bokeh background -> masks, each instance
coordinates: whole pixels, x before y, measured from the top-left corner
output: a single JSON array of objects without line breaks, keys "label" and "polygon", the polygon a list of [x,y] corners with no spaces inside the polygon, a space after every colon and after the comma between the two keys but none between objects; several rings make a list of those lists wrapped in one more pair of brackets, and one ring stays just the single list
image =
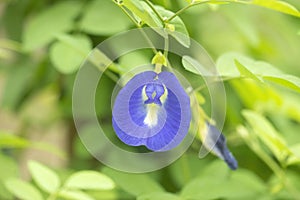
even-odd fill
[{"label": "bokeh background", "polygon": [[[109,0],[1,0],[0,6],[0,200],[11,200],[16,198],[30,200],[87,199],[122,200],[129,199],[149,200],[172,199],[176,200],[201,199],[300,199],[300,94],[300,63],[300,18],[258,6],[232,3],[226,4],[206,4],[195,6],[183,12],[180,16],[190,35],[206,49],[219,68],[228,67],[224,72],[229,74],[224,83],[226,91],[227,105],[225,126],[222,132],[227,138],[229,148],[239,162],[239,170],[231,171],[222,161],[212,154],[200,160],[198,154],[201,143],[198,138],[184,155],[172,165],[152,173],[138,174],[129,174],[116,171],[105,166],[91,156],[78,138],[72,117],[72,91],[76,72],[89,52],[101,42],[113,35],[137,27],[116,3]],[[96,108],[99,119],[113,142],[126,148],[115,136],[111,126],[110,97],[116,81],[122,74],[140,63],[150,62],[154,54],[150,51],[143,51],[121,56],[104,77],[96,97]],[[249,69],[258,69],[258,79],[252,77],[252,73],[232,78],[228,59],[233,57],[241,61]],[[189,2],[182,0],[153,0],[152,3],[174,12],[186,6]],[[170,56],[172,62],[187,78],[197,82],[201,77],[185,70],[180,59]],[[200,92],[198,97],[204,110],[209,110],[209,95],[205,87]],[[280,70],[280,78],[268,77],[268,70],[264,72],[259,71],[261,65]],[[300,2],[296,0],[285,1],[300,9]],[[255,64],[254,60],[265,61]],[[138,147],[132,151],[142,151]]]}]

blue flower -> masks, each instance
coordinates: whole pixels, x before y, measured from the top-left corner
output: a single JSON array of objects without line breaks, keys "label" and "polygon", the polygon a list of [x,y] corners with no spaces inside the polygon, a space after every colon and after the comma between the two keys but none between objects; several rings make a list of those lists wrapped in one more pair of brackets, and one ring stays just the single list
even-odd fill
[{"label": "blue flower", "polygon": [[235,158],[229,150],[226,144],[226,139],[224,135],[214,126],[208,123],[206,123],[206,128],[208,129],[202,133],[206,134],[203,136],[203,143],[206,148],[210,150],[212,150],[213,153],[226,162],[229,167],[233,170],[237,169],[238,165],[238,164]]},{"label": "blue flower", "polygon": [[113,127],[119,139],[128,145],[135,146],[143,145],[153,151],[166,151],[176,147],[184,138],[188,132],[191,119],[190,99],[189,97],[173,73],[167,72],[165,71],[158,74],[152,71],[147,71],[136,75],[121,89],[116,98],[113,108],[112,115],[113,115],[112,120]]}]

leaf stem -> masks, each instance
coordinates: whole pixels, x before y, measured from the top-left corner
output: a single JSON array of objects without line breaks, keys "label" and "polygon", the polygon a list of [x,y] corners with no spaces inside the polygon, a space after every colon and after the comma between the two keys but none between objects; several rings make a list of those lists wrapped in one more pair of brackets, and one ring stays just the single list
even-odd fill
[{"label": "leaf stem", "polygon": [[248,132],[246,129],[240,129],[240,131],[238,131],[240,134],[245,136],[245,134],[241,132],[243,131],[247,131],[247,136],[245,137],[243,137],[245,142],[256,154],[260,159],[264,161],[267,165],[274,173],[279,179],[290,193],[292,195],[295,197],[298,197],[299,195],[297,191],[294,187],[295,186],[290,185],[288,181],[287,180],[285,173],[275,161],[258,145],[258,141],[252,136]]},{"label": "leaf stem", "polygon": [[[122,10],[129,18],[136,26],[141,32],[143,36],[147,41],[147,43],[151,46],[154,53],[155,53],[156,55],[157,51],[153,44],[149,38],[146,34],[142,28],[141,30],[142,26],[142,25],[134,19],[122,5],[119,5],[119,6]],[[153,9],[156,11],[154,7]],[[150,1],[149,3],[151,4]],[[151,7],[150,4],[149,6]],[[153,8],[153,5],[152,6]]]},{"label": "leaf stem", "polygon": [[145,0],[145,1],[152,10],[157,16],[162,23],[164,24],[165,22],[161,15],[160,15],[153,5],[149,0]]},{"label": "leaf stem", "polygon": [[188,9],[195,6],[208,3],[235,3],[248,4],[249,2],[241,0],[205,0],[198,2],[194,2],[194,1],[186,6],[179,10],[173,15],[167,19],[163,21],[165,22],[169,22],[173,20],[173,19],[181,14]]},{"label": "leaf stem", "polygon": [[123,12],[127,15],[130,20],[139,28],[141,27],[140,23],[135,20],[127,11],[122,5],[119,5],[119,6]]},{"label": "leaf stem", "polygon": [[187,157],[187,155],[183,155],[181,158],[181,166],[183,174],[183,176],[185,184],[187,184],[189,181],[191,177],[190,168],[189,170],[189,165]]},{"label": "leaf stem", "polygon": [[168,34],[166,34],[164,42],[164,56],[167,60],[167,63],[170,63],[168,61],[168,57],[169,43],[169,39]]}]

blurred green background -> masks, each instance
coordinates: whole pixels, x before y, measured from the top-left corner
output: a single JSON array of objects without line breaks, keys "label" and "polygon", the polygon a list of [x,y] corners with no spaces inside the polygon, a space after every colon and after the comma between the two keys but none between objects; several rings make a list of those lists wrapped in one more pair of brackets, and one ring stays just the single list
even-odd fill
[{"label": "blurred green background", "polygon": [[[144,26],[153,26],[151,19],[155,14],[149,5],[159,5],[174,13],[189,4],[202,1],[168,0],[154,0],[147,4],[142,4],[137,0],[117,1],[119,5],[109,0],[68,0],[0,0],[0,199],[50,200],[67,199],[89,200],[96,199],[137,200],[248,199],[300,199],[300,94],[300,34],[300,13],[294,8],[300,8],[300,0],[279,1],[273,0],[244,1],[250,4],[238,3],[219,4],[214,0],[189,8],[179,16],[183,20],[178,27],[186,27],[189,36],[201,44],[213,58],[225,81],[227,106],[226,121],[223,131],[228,140],[228,146],[238,161],[239,169],[231,172],[224,163],[212,154],[200,160],[198,154],[201,144],[198,138],[184,155],[172,165],[152,173],[138,174],[129,174],[116,171],[103,165],[89,154],[78,138],[72,117],[72,91],[76,72],[89,52],[100,43],[114,34],[137,27],[123,11],[124,10],[136,20],[144,21]],[[150,62],[153,56],[150,50],[126,55],[119,59],[103,79],[103,87],[97,91],[96,106],[99,119],[104,124],[114,143],[122,146],[121,142],[116,138],[111,125],[110,97],[115,84],[115,79],[139,63]],[[180,60],[174,58],[171,63],[182,71],[185,76],[193,81],[201,80],[200,76],[186,71]],[[208,102],[210,97],[205,88],[198,93]],[[208,103],[201,102],[201,106],[207,111]],[[233,62],[236,59],[240,65]]]}]

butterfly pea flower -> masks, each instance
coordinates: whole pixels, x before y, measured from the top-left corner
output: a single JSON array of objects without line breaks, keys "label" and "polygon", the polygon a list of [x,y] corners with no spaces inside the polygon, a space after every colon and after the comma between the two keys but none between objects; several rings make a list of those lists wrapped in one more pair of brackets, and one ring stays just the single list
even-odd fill
[{"label": "butterfly pea flower", "polygon": [[151,71],[146,71],[136,75],[130,80],[126,84],[119,92],[115,100],[112,113],[112,125],[119,139],[126,144],[132,146],[138,146],[145,145],[149,150],[156,151],[167,151],[179,145],[188,132],[191,119],[190,98],[174,74],[170,72],[165,71],[158,73]]},{"label": "butterfly pea flower", "polygon": [[229,150],[226,143],[226,139],[224,135],[213,125],[208,123],[205,123],[205,127],[204,131],[200,131],[204,146],[208,149],[212,151],[212,153],[219,157],[221,159],[225,161],[229,168],[233,170],[237,169],[238,165],[238,164],[235,158]]}]

